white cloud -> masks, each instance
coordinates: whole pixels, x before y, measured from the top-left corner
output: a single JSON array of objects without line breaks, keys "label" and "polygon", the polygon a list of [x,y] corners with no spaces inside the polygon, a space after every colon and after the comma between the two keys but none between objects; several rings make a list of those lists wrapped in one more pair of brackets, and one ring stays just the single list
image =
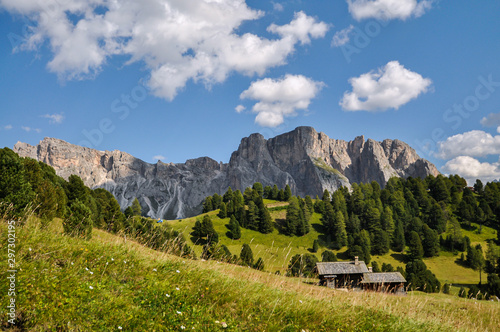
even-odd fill
[{"label": "white cloud", "polygon": [[351,111],[384,111],[391,108],[396,109],[416,98],[422,93],[426,93],[432,82],[429,78],[424,78],[419,74],[411,71],[405,68],[397,61],[390,61],[385,67],[378,70],[363,74],[358,77],[349,78],[349,82],[354,90],[351,92],[346,91],[341,99],[340,104],[344,110]]},{"label": "white cloud", "polygon": [[369,18],[373,18],[385,20],[398,19],[405,20],[410,17],[419,17],[432,7],[433,0],[423,0],[419,1],[415,0],[347,0],[349,11],[354,18],[359,21],[360,20]]},{"label": "white cloud", "polygon": [[350,39],[350,35],[354,28],[354,27],[355,26],[351,25],[349,27],[339,31],[335,33],[335,34],[332,40],[332,46],[339,47],[348,43]]},{"label": "white cloud", "polygon": [[470,186],[474,183],[476,179],[480,179],[485,182],[496,180],[500,180],[500,161],[495,163],[481,162],[469,156],[460,156],[447,162],[442,168],[443,171],[450,174],[457,174],[465,178]]},{"label": "white cloud", "polygon": [[284,6],[280,3],[272,2],[273,6],[273,8],[275,11],[279,11],[280,12],[284,10]]},{"label": "white cloud", "polygon": [[292,75],[288,74],[283,78],[275,80],[270,78],[267,78],[253,82],[249,88],[240,94],[240,99],[250,99],[258,101],[253,107],[252,111],[259,114],[256,117],[255,122],[260,125],[266,127],[276,127],[284,122],[284,117],[291,116],[295,116],[297,110],[307,110],[312,98],[315,98],[324,85],[322,82],[317,82],[301,75]]},{"label": "white cloud", "polygon": [[54,123],[58,124],[62,123],[62,122],[64,118],[63,113],[58,113],[60,114],[46,114],[41,116],[41,117],[50,119],[49,123]]},{"label": "white cloud", "polygon": [[329,28],[327,24],[323,22],[317,22],[315,18],[308,16],[303,12],[295,13],[293,21],[288,24],[282,26],[278,26],[274,24],[270,25],[267,30],[271,32],[275,33],[279,35],[284,39],[298,40],[303,44],[310,44],[310,37],[315,38],[321,38],[325,35]]},{"label": "white cloud", "polygon": [[25,126],[20,127],[27,132],[29,132],[33,131],[37,133],[40,133],[41,131],[41,129],[37,128],[33,128]]},{"label": "white cloud", "polygon": [[471,131],[449,137],[444,141],[438,143],[438,151],[435,156],[444,159],[449,159],[460,156],[481,157],[491,155],[500,154],[500,135],[494,136],[486,132],[478,130]]},{"label": "white cloud", "polygon": [[480,122],[484,127],[496,127],[500,126],[500,113],[491,113],[484,117],[482,118]]},{"label": "white cloud", "polygon": [[246,107],[242,105],[239,105],[235,107],[236,112],[239,113],[240,113],[246,109]]},{"label": "white cloud", "polygon": [[269,31],[278,34],[281,38],[269,39],[250,33],[240,35],[236,32],[243,22],[258,19],[263,16],[262,12],[249,8],[244,0],[145,0],[141,1],[125,0],[106,1],[102,0],[67,0],[47,3],[37,0],[0,0],[0,6],[11,12],[25,15],[36,22],[31,34],[23,45],[23,49],[36,49],[47,41],[53,53],[53,57],[47,66],[50,71],[56,73],[61,80],[94,78],[113,55],[121,55],[129,58],[129,63],[142,61],[150,72],[148,83],[154,95],[170,100],[191,80],[210,86],[224,81],[232,71],[247,75],[262,75],[270,68],[285,64],[288,56],[294,52],[297,43],[306,44],[313,38],[319,38],[325,35],[328,26],[301,12],[295,14],[295,18],[288,24],[282,26],[270,25]]},{"label": "white cloud", "polygon": [[2,128],[4,128],[4,130],[10,130],[14,127],[13,126],[9,124],[10,125],[6,125]]},{"label": "white cloud", "polygon": [[167,158],[162,155],[154,155],[152,159],[157,161],[158,160],[162,160],[162,161],[166,159]]}]

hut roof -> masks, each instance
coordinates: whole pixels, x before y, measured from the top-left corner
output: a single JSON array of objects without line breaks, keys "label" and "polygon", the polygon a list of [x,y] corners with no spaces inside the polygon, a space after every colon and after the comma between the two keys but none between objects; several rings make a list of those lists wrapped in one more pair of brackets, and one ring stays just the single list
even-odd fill
[{"label": "hut roof", "polygon": [[362,283],[402,283],[406,282],[405,278],[402,276],[400,272],[384,272],[380,273],[364,273],[363,275],[363,279]]},{"label": "hut roof", "polygon": [[363,261],[359,261],[357,265],[353,260],[352,262],[325,262],[317,263],[318,273],[320,275],[329,275],[350,274],[356,274],[369,273],[368,269]]}]

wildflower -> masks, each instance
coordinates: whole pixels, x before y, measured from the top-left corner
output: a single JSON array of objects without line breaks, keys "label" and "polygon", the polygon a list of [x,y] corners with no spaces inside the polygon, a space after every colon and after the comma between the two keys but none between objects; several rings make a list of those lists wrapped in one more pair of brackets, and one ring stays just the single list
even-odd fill
[{"label": "wildflower", "polygon": [[298,301],[302,304],[303,303],[302,300],[300,300]]},{"label": "wildflower", "polygon": [[228,323],[222,322],[221,324],[223,328],[227,328],[228,325],[226,324]]},{"label": "wildflower", "polygon": [[86,267],[85,269],[88,271],[90,270]]},{"label": "wildflower", "polygon": [[122,330],[122,327],[120,326],[117,327],[119,328],[117,329]]},{"label": "wildflower", "polygon": [[88,287],[91,289],[93,289],[93,287],[91,286]]},{"label": "wildflower", "polygon": [[170,295],[168,294],[165,295],[168,297],[170,297]]},{"label": "wildflower", "polygon": [[91,272],[90,270],[90,274],[93,274],[92,270]]},{"label": "wildflower", "polygon": [[108,263],[110,262],[106,262],[106,265],[110,264]]},{"label": "wildflower", "polygon": [[182,324],[180,328],[184,330],[185,328]]},{"label": "wildflower", "polygon": [[32,248],[29,248],[29,251],[32,251]]},{"label": "wildflower", "polygon": [[125,265],[127,263],[125,259],[124,261]]},{"label": "wildflower", "polygon": [[71,265],[74,265],[73,261],[72,263],[71,261]]},{"label": "wildflower", "polygon": [[177,290],[179,291],[180,290],[177,286],[176,289]]},{"label": "wildflower", "polygon": [[180,271],[178,270],[175,271],[178,273],[180,273]]},{"label": "wildflower", "polygon": [[214,322],[217,324],[221,323],[217,320]]},{"label": "wildflower", "polygon": [[114,261],[114,258],[111,258],[111,261]]},{"label": "wildflower", "polygon": [[182,312],[178,311],[177,312],[176,310],[177,314],[182,315]]},{"label": "wildflower", "polygon": [[155,268],[152,270],[155,272],[157,272],[157,269]]}]

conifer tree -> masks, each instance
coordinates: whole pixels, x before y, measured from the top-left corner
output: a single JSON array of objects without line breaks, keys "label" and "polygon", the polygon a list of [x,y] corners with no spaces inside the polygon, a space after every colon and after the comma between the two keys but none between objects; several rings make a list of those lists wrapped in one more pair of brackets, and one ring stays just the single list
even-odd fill
[{"label": "conifer tree", "polygon": [[[337,249],[341,248],[347,244],[347,233],[346,233],[344,217],[341,211],[337,211],[334,218],[333,223],[332,231],[333,231],[331,235],[334,243],[334,247]],[[327,206],[329,203],[328,201]]]},{"label": "conifer tree", "polygon": [[254,202],[250,201],[248,205],[248,209],[246,215],[246,228],[253,230],[258,230],[259,222],[259,212],[258,208]]},{"label": "conifer tree", "polygon": [[313,254],[314,253],[318,252],[319,246],[318,241],[317,239],[313,241],[312,250]]},{"label": "conifer tree", "polygon": [[247,266],[253,266],[253,260],[254,262],[253,253],[249,245],[245,243],[246,244],[243,244],[240,255],[240,258],[242,265]]},{"label": "conifer tree", "polygon": [[324,250],[322,254],[322,262],[335,262],[337,261],[337,257],[334,252],[333,252],[329,250]]},{"label": "conifer tree", "polygon": [[440,247],[439,244],[439,239],[437,234],[435,230],[432,229],[428,226],[424,224],[423,229],[423,237],[422,244],[425,258],[426,257],[431,257],[438,256]]},{"label": "conifer tree", "polygon": [[209,197],[206,197],[204,202],[203,205],[203,213],[206,213],[214,210],[212,201],[212,197],[211,196],[207,196]]},{"label": "conifer tree", "polygon": [[272,188],[271,197],[272,200],[278,200],[279,192],[278,186],[275,183]]},{"label": "conifer tree", "polygon": [[264,192],[262,184],[259,182],[257,182],[253,184],[252,189],[256,191],[258,195],[258,196],[263,197],[263,194]]},{"label": "conifer tree", "polygon": [[287,184],[285,187],[284,194],[284,198],[283,196],[284,201],[288,201],[292,196],[292,194],[290,186]]},{"label": "conifer tree", "polygon": [[221,219],[223,219],[227,217],[227,213],[226,204],[227,203],[221,202],[220,207],[219,214],[218,212],[218,217]]},{"label": "conifer tree", "polygon": [[258,228],[259,232],[264,233],[262,234],[267,234],[272,232],[274,227],[272,219],[270,214],[267,208],[262,204],[259,210],[259,224]]},{"label": "conifer tree", "polygon": [[140,216],[142,211],[141,205],[140,204],[137,198],[135,198],[131,206],[132,210],[134,216]]},{"label": "conifer tree", "polygon": [[409,261],[417,260],[421,260],[424,254],[422,245],[420,237],[417,232],[413,231],[410,234],[409,238],[409,242],[408,244],[409,250],[407,255],[409,259]]},{"label": "conifer tree", "polygon": [[231,215],[230,221],[228,227],[230,231],[230,237],[235,240],[240,239],[241,237],[241,230],[239,224],[234,215],[232,217]]},{"label": "conifer tree", "polygon": [[253,268],[257,270],[262,271],[264,270],[264,263],[263,259],[259,257],[257,261],[254,265]]}]

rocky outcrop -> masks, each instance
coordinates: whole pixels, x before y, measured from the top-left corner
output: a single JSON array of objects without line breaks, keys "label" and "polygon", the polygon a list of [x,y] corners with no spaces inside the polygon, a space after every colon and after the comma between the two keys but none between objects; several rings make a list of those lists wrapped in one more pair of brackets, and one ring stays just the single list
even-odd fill
[{"label": "rocky outcrop", "polygon": [[122,208],[129,206],[136,196],[139,200],[144,210],[150,217],[181,218],[199,213],[204,198],[215,193],[222,194],[229,187],[242,190],[256,182],[261,182],[264,186],[276,184],[280,187],[290,186],[295,195],[321,195],[324,190],[334,191],[342,186],[350,187],[351,183],[376,181],[383,187],[391,176],[408,177],[422,177],[439,174],[435,166],[427,160],[420,158],[410,146],[399,140],[386,140],[379,142],[360,136],[350,142],[332,139],[310,127],[300,127],[292,131],[267,140],[261,134],[254,134],[242,139],[238,150],[233,153],[228,164],[219,163],[208,157],[197,158],[178,164],[158,162],[152,165],[121,151],[99,151],[71,144],[58,139],[46,138],[36,146],[18,142],[13,150],[23,157],[30,157],[51,165],[59,175],[66,179],[72,174],[79,175],[90,188],[104,187],[116,197]]}]

